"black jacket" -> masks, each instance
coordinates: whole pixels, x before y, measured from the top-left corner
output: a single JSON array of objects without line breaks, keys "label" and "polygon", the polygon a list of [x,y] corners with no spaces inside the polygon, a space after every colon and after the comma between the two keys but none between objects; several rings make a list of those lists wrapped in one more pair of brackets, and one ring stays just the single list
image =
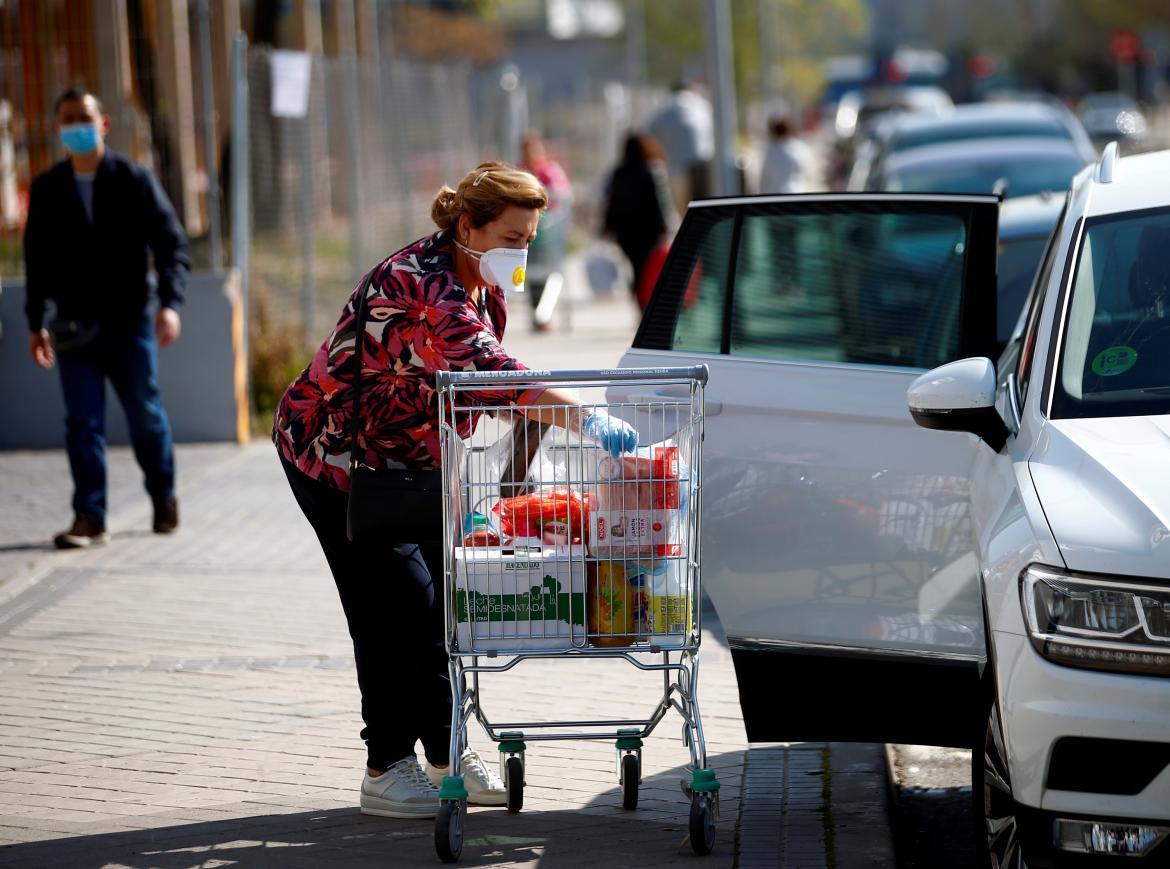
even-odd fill
[{"label": "black jacket", "polygon": [[59,163],[35,178],[31,186],[24,242],[27,298],[25,308],[31,332],[44,325],[46,299],[55,301],[58,317],[102,324],[103,328],[133,327],[140,323],[150,296],[148,249],[153,253],[160,305],[179,309],[190,265],[186,237],[170,201],[150,171],[107,149],[98,167],[94,181],[93,222],[88,218],[68,160]]}]

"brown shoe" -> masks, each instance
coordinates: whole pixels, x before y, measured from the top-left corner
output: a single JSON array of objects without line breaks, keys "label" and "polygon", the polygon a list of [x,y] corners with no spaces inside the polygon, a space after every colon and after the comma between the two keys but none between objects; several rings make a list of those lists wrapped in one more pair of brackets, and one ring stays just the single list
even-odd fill
[{"label": "brown shoe", "polygon": [[179,520],[177,501],[173,496],[155,502],[152,528],[155,533],[165,534],[174,532],[178,528]]},{"label": "brown shoe", "polygon": [[110,539],[102,522],[92,517],[77,514],[72,526],[68,529],[56,535],[53,539],[55,546],[60,549],[86,548],[91,546],[104,544]]}]

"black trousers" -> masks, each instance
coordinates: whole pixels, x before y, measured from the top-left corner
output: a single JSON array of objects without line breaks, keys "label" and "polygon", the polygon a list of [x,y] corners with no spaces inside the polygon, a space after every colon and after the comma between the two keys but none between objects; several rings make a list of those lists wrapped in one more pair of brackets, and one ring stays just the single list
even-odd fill
[{"label": "black trousers", "polygon": [[451,704],[448,662],[443,639],[442,546],[348,541],[346,530],[347,494],[317,481],[279,457],[296,500],[315,531],[335,579],[354,648],[364,727],[360,734],[367,744],[369,768],[381,771],[402,758],[415,756],[415,740],[422,742],[426,758],[433,764],[448,764]]}]

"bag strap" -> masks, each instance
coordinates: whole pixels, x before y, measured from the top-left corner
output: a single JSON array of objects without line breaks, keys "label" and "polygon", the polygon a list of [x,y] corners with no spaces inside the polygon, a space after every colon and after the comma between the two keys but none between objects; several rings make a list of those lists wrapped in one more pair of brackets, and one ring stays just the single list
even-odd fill
[{"label": "bag strap", "polygon": [[367,306],[367,299],[376,268],[365,275],[357,302],[355,326],[355,345],[353,353],[353,399],[351,436],[350,471],[358,466],[358,438],[360,430],[361,361],[363,355]]}]

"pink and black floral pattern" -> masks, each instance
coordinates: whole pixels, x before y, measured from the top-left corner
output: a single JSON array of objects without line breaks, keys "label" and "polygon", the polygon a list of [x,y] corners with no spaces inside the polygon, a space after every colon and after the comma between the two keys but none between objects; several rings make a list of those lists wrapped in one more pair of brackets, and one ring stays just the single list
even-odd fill
[{"label": "pink and black floral pattern", "polygon": [[[506,304],[499,288],[487,292],[478,311],[454,274],[450,236],[442,231],[411,244],[374,268],[367,304],[367,317],[361,349],[361,417],[358,451],[367,465],[438,468],[441,456],[435,375],[437,371],[526,370],[500,344],[506,321]],[[283,396],[276,411],[272,437],[281,455],[310,477],[342,490],[348,490],[352,427],[354,353],[358,294],[365,281],[364,276],[347,302],[335,329]],[[461,393],[460,400],[495,406],[530,402],[540,391],[483,390]],[[468,437],[474,425],[475,415],[461,414],[461,436]]]}]

